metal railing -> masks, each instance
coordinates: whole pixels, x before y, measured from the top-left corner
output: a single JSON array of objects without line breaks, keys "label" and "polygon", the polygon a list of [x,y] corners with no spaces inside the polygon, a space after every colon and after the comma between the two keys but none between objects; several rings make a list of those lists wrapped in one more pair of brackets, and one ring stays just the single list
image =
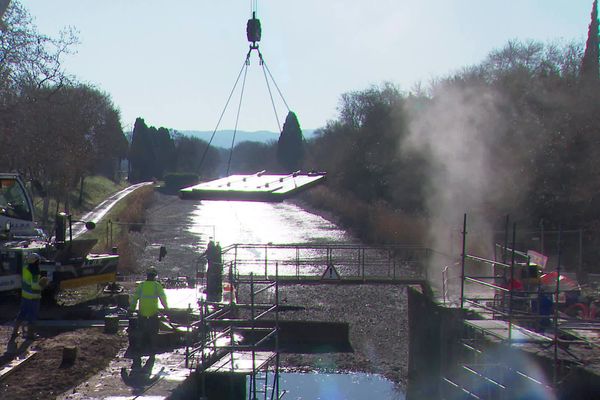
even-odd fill
[{"label": "metal railing", "polygon": [[247,275],[251,272],[257,275],[261,274],[266,277],[275,273],[275,265],[279,265],[279,275],[296,277],[321,275],[330,266],[334,266],[343,277],[357,277],[420,278],[425,275],[425,265],[432,252],[429,248],[413,246],[366,246],[358,244],[344,244],[330,243],[328,244],[236,244],[223,248],[222,252],[224,264],[231,263],[238,274]]}]

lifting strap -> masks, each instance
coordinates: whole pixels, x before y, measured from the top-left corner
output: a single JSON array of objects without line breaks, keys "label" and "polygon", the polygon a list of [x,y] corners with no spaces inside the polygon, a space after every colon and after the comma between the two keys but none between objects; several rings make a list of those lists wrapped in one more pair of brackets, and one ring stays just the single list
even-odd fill
[{"label": "lifting strap", "polygon": [[259,64],[262,68],[265,81],[269,94],[277,125],[279,132],[282,130],[269,80],[269,77],[275,87],[288,112],[290,109],[281,91],[267,65],[257,43],[261,40],[261,29],[260,20],[256,18],[256,9],[257,5],[256,0],[252,0],[252,18],[248,20],[246,31],[247,31],[247,38],[250,43],[244,62],[240,70],[221,113],[216,126],[204,151],[200,163],[200,169],[202,167],[211,144],[218,129],[229,104],[243,73],[243,77],[237,111],[234,129],[229,155],[227,167],[227,176],[229,175],[233,151],[235,145],[235,141],[244,93],[248,67],[250,66],[250,62],[252,51],[256,51],[259,58]]}]

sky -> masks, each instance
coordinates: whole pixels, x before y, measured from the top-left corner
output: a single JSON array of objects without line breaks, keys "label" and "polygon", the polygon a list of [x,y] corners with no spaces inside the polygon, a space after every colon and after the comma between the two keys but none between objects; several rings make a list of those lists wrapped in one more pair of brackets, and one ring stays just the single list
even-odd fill
[{"label": "sky", "polygon": [[[316,129],[336,118],[341,94],[364,89],[389,81],[404,91],[411,91],[419,82],[424,85],[467,66],[480,63],[491,50],[501,48],[511,39],[585,43],[593,0],[258,0],[257,15],[263,28],[260,48],[267,66],[291,110],[295,112],[303,129]],[[17,0],[28,10],[41,33],[53,36],[66,27],[76,28],[80,41],[76,53],[65,59],[65,70],[81,82],[91,84],[110,95],[121,114],[124,129],[131,129],[136,118],[143,117],[148,125],[180,130],[234,129],[241,97],[237,129],[247,131],[278,131],[288,111],[271,82],[277,114],[273,109],[264,76],[255,51],[251,56],[243,96],[240,82],[226,110],[226,101],[243,66],[248,48],[245,29],[251,10],[251,0]]]}]

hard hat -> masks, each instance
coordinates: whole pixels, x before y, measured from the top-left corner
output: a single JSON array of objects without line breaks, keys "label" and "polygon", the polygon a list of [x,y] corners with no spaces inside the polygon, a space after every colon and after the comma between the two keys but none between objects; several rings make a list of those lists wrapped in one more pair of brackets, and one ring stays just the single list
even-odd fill
[{"label": "hard hat", "polygon": [[158,273],[155,267],[149,267],[146,272],[148,274],[146,275],[151,275],[156,276]]},{"label": "hard hat", "polygon": [[30,253],[26,256],[25,260],[27,264],[32,264],[40,261],[41,259],[40,255],[36,253]]}]

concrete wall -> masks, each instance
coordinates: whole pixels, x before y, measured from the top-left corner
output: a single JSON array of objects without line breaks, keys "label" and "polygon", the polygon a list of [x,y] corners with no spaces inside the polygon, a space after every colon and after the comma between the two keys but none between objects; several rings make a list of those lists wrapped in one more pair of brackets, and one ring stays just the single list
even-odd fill
[{"label": "concrete wall", "polygon": [[408,292],[409,328],[409,372],[407,392],[407,399],[439,399],[441,395],[441,378],[444,372],[457,362],[459,358],[460,347],[459,346],[463,327],[461,310],[440,307],[431,301],[430,297],[423,294],[420,289],[409,287]]}]

